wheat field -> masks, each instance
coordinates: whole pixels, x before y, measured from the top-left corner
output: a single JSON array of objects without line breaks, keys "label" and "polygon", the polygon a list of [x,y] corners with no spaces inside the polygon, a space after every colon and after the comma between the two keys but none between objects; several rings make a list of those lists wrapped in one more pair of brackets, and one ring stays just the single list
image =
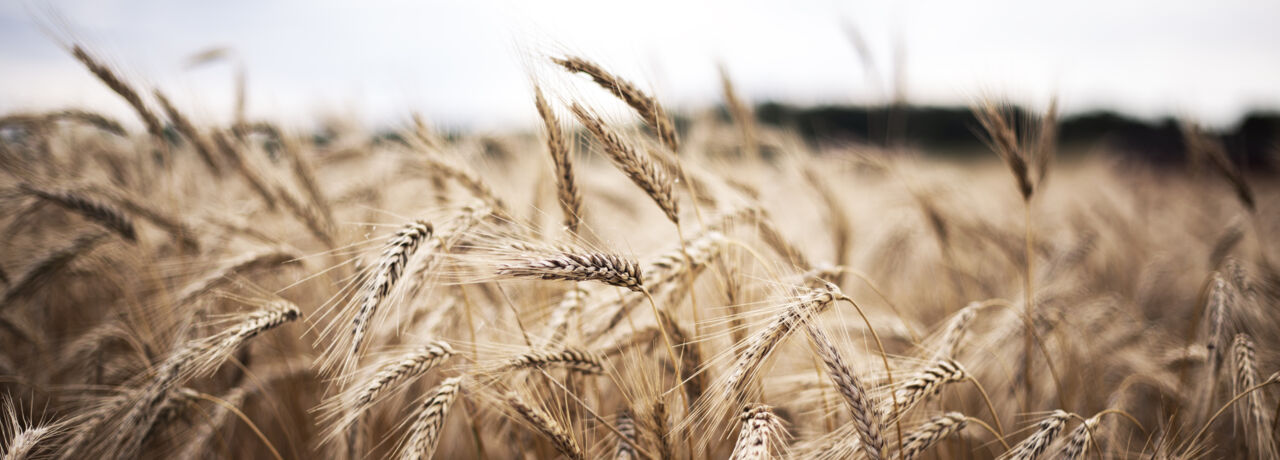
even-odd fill
[{"label": "wheat field", "polygon": [[613,113],[541,87],[532,86],[527,103],[545,122],[535,131],[494,136],[440,132],[416,117],[389,137],[341,124],[319,137],[239,115],[230,126],[198,125],[157,88],[143,88],[76,45],[68,53],[133,108],[144,131],[126,130],[119,121],[81,110],[7,115],[0,122],[0,285],[0,387],[4,394],[0,444],[5,459],[48,458],[475,458],[664,459],[850,458],[889,459],[1276,458],[1280,278],[1271,244],[1277,228],[1276,185],[1237,169],[1213,134],[1184,126],[1190,164],[1172,169],[1118,162],[1105,155],[1057,157],[1055,105],[1034,118],[1018,119],[998,100],[975,101],[976,130],[990,148],[983,162],[944,161],[920,152],[857,145],[814,145],[788,130],[760,123],[724,78],[727,119],[701,116],[679,126],[660,100],[586,57],[558,56],[543,61],[549,72],[591,83],[628,106],[632,113]]}]

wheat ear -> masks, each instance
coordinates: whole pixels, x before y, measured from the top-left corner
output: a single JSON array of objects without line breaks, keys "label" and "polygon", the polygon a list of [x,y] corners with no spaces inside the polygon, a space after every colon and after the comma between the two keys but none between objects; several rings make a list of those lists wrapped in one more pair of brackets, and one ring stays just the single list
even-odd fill
[{"label": "wheat ear", "polygon": [[163,126],[159,120],[146,106],[137,92],[125,82],[110,68],[96,60],[77,44],[72,47],[72,55],[110,89],[125,100],[134,110],[142,121],[153,138],[158,141],[163,141]]},{"label": "wheat ear", "polygon": [[736,443],[730,458],[734,460],[760,460],[774,458],[774,452],[781,443],[784,433],[782,422],[772,412],[770,407],[762,404],[749,404],[744,409],[740,417],[742,426]]},{"label": "wheat ear", "polygon": [[63,269],[78,257],[91,250],[106,239],[106,233],[99,230],[78,236],[67,245],[56,248],[37,259],[22,275],[12,281],[0,302],[0,312],[13,304],[15,300],[28,296],[37,289],[55,273]]},{"label": "wheat ear", "polygon": [[1215,272],[1211,275],[1208,296],[1208,302],[1205,308],[1208,322],[1208,334],[1205,346],[1209,350],[1210,378],[1214,378],[1218,375],[1225,360],[1226,349],[1230,346],[1227,342],[1227,321],[1229,310],[1236,301],[1236,294],[1230,283],[1219,272]]},{"label": "wheat ear", "polygon": [[235,276],[252,271],[267,268],[275,268],[283,264],[289,263],[297,259],[297,255],[287,250],[279,248],[270,248],[244,253],[228,261],[217,269],[188,284],[176,294],[174,305],[185,306],[199,297],[230,281]]},{"label": "wheat ear", "polygon": [[666,459],[671,459],[675,458],[674,449],[668,437],[671,431],[668,419],[667,403],[659,395],[658,399],[654,399],[648,406],[648,417],[645,419],[647,428],[654,438],[659,458]]},{"label": "wheat ear", "polygon": [[552,312],[547,328],[547,343],[551,344],[563,342],[567,336],[570,328],[570,324],[575,322],[581,313],[587,296],[588,291],[575,287],[565,292],[561,300]]},{"label": "wheat ear", "polygon": [[505,214],[506,208],[504,203],[487,183],[471,170],[432,155],[422,155],[422,160],[431,171],[456,181],[478,198],[482,199],[485,203],[494,208],[496,212]]},{"label": "wheat ear", "polygon": [[963,429],[967,424],[968,418],[959,412],[949,412],[940,416],[935,417],[922,424],[905,436],[903,446],[899,457],[903,460],[911,460],[930,448],[941,440]]},{"label": "wheat ear", "polygon": [[612,93],[630,106],[656,131],[659,139],[671,152],[677,152],[679,148],[679,143],[674,126],[664,109],[656,100],[639,89],[629,82],[608,72],[595,63],[579,57],[569,57],[562,59],[553,58],[552,61],[571,72],[583,73],[589,76],[599,85]]},{"label": "wheat ear", "polygon": [[20,418],[14,402],[7,394],[3,399],[3,412],[1,421],[8,427],[2,439],[8,445],[0,450],[3,454],[0,460],[21,460],[36,459],[37,449],[44,441],[57,433],[56,426],[44,425],[31,425],[23,422]]},{"label": "wheat ear", "polygon": [[604,371],[601,358],[587,351],[572,348],[568,348],[560,351],[552,352],[536,351],[520,355],[510,360],[497,370],[502,371],[508,371],[541,368],[550,365],[558,365],[582,373],[592,375],[601,375]]},{"label": "wheat ear", "polygon": [[1065,460],[1076,460],[1084,457],[1092,437],[1092,432],[1098,426],[1100,419],[1100,415],[1096,415],[1086,420],[1070,432],[1059,458]]},{"label": "wheat ear", "polygon": [[808,290],[787,304],[785,309],[773,319],[771,323],[751,336],[744,352],[736,361],[728,375],[724,378],[723,389],[726,400],[731,401],[746,397],[749,383],[751,379],[775,348],[779,344],[798,326],[827,309],[840,293],[839,288],[829,282],[824,288]]},{"label": "wheat ear", "polygon": [[1250,212],[1256,212],[1256,202],[1254,192],[1235,163],[1229,158],[1223,144],[1218,140],[1205,133],[1200,127],[1190,123],[1184,123],[1180,125],[1184,137],[1184,141],[1190,154],[1208,159],[1215,170],[1223,176],[1232,186],[1239,201]]},{"label": "wheat ear", "polygon": [[1001,457],[1010,460],[1034,460],[1040,457],[1053,442],[1064,427],[1066,422],[1070,418],[1070,414],[1061,410],[1057,410],[1039,422],[1036,431],[1030,436]]},{"label": "wheat ear", "polygon": [[381,366],[376,374],[360,388],[354,399],[356,410],[366,407],[394,386],[427,372],[445,361],[455,353],[452,348],[447,342],[436,341],[423,346],[412,352],[390,361]]},{"label": "wheat ear", "polygon": [[[1276,453],[1275,445],[1270,435],[1270,426],[1263,392],[1253,391],[1246,396],[1246,405],[1237,407],[1237,419],[1244,428],[1251,431],[1253,454],[1260,458],[1274,458]],[[1235,373],[1233,393],[1238,394],[1255,386],[1258,382],[1258,374],[1256,362],[1254,342],[1248,334],[1240,333],[1234,337],[1232,345],[1232,354],[1235,367]]]},{"label": "wheat ear", "polygon": [[633,445],[635,444],[637,439],[635,422],[632,416],[629,412],[623,412],[617,416],[615,425],[619,433],[626,440],[619,440],[614,453],[614,460],[633,460],[638,458],[638,454]]},{"label": "wheat ear", "polygon": [[985,100],[979,105],[973,108],[973,114],[989,137],[988,141],[993,150],[1003,159],[1017,182],[1018,188],[1024,201],[1029,200],[1035,191],[1030,162],[1032,161],[1027,152],[1020,144],[1015,129],[1004,113],[1005,109],[995,102],[990,100]]},{"label": "wheat ear", "polygon": [[102,225],[118,234],[123,238],[131,242],[137,239],[133,220],[121,210],[109,204],[97,200],[89,196],[69,190],[46,189],[29,184],[22,184],[18,187],[25,193],[45,201],[53,203],[63,208],[81,215]]},{"label": "wheat ear", "polygon": [[[945,385],[963,381],[969,377],[968,372],[957,362],[951,359],[943,358],[915,372],[896,389],[894,400],[898,405],[898,414],[907,411],[920,401],[931,396],[938,394]],[[894,413],[891,402],[881,408],[881,414],[886,415]]]},{"label": "wheat ear", "polygon": [[527,258],[498,266],[497,274],[501,276],[531,278],[549,280],[596,281],[615,286],[622,287],[638,292],[643,290],[641,271],[636,262],[617,255],[594,252],[564,252],[544,257]]},{"label": "wheat ear", "polygon": [[969,325],[975,317],[980,304],[972,303],[959,311],[949,320],[940,335],[939,346],[934,355],[934,359],[943,358],[955,358]]},{"label": "wheat ear", "polygon": [[577,234],[582,218],[582,198],[574,177],[572,160],[567,142],[555,114],[543,96],[541,88],[535,86],[535,104],[542,120],[547,134],[547,144],[554,168],[557,186],[557,197],[564,216],[564,226],[572,234]]},{"label": "wheat ear", "polygon": [[406,441],[399,456],[400,460],[419,460],[431,458],[438,444],[443,426],[449,414],[450,407],[456,398],[461,388],[463,376],[445,379],[437,386],[432,394],[418,407]]},{"label": "wheat ear", "polygon": [[371,319],[381,303],[391,292],[400,278],[410,259],[422,242],[433,234],[433,226],[426,221],[416,220],[404,226],[390,237],[374,268],[371,276],[363,286],[360,306],[352,320],[352,331],[350,355],[353,358],[359,356],[363,339],[366,333]]},{"label": "wheat ear", "polygon": [[542,410],[531,406],[526,403],[517,396],[511,394],[506,397],[507,404],[529,425],[552,441],[553,446],[571,460],[583,460],[587,458],[577,442],[571,436],[569,432]]},{"label": "wheat ear", "polygon": [[852,420],[862,439],[861,445],[868,459],[878,460],[885,457],[885,441],[881,434],[883,430],[878,416],[875,410],[875,402],[868,396],[864,385],[844,360],[835,347],[820,328],[810,323],[806,323],[806,330],[813,343],[815,351],[822,359],[834,384],[849,406]]},{"label": "wheat ear", "polygon": [[212,135],[215,144],[225,159],[231,163],[242,177],[270,209],[275,209],[277,199],[273,192],[274,187],[270,186],[267,181],[235,145],[231,139],[221,131],[214,131]]},{"label": "wheat ear", "polygon": [[170,102],[160,90],[156,89],[153,94],[157,100],[178,133],[187,138],[210,171],[216,176],[222,173],[221,168],[214,155],[214,147],[204,138],[190,121],[177,109]]},{"label": "wheat ear", "polygon": [[755,118],[749,105],[742,100],[735,88],[726,68],[722,64],[719,68],[721,80],[722,92],[726,105],[733,120],[739,126],[742,136],[743,152],[747,158],[751,158],[757,155],[759,148],[758,138]]},{"label": "wheat ear", "polygon": [[624,142],[611,130],[606,127],[600,118],[579,104],[575,103],[570,107],[575,116],[600,143],[609,159],[635,184],[650,196],[672,223],[679,223],[678,204],[674,195],[672,180],[667,171],[650,158],[641,154]]},{"label": "wheat ear", "polygon": [[146,433],[150,431],[159,417],[161,409],[175,387],[192,378],[210,373],[228,356],[250,338],[298,318],[299,314],[297,307],[286,303],[279,303],[247,315],[235,325],[209,338],[192,341],[178,348],[158,367],[153,378],[139,390],[130,408],[123,416],[119,425],[110,439],[111,445],[121,458],[135,458],[140,452]]},{"label": "wheat ear", "polygon": [[94,127],[98,129],[119,136],[127,136],[127,132],[119,122],[109,117],[96,113],[84,110],[74,109],[66,109],[46,114],[46,119],[51,122],[55,122],[65,120],[80,123]]}]

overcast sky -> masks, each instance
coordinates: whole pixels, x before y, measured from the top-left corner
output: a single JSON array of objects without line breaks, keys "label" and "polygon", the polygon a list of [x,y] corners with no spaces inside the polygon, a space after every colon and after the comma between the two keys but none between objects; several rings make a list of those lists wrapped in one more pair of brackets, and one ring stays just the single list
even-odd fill
[{"label": "overcast sky", "polygon": [[[918,103],[963,104],[983,94],[1006,95],[1019,102],[1042,104],[1055,92],[1067,111],[1107,107],[1140,116],[1189,115],[1212,124],[1230,123],[1249,108],[1280,108],[1280,1],[918,1],[748,0],[697,2],[688,0],[604,1],[332,1],[0,0],[0,112],[82,106],[131,120],[127,107],[99,84],[60,47],[60,42],[80,41],[143,87],[160,87],[195,117],[216,122],[228,119],[233,98],[231,61],[186,70],[185,61],[193,53],[216,46],[231,48],[248,70],[250,116],[304,124],[323,114],[355,117],[373,124],[398,122],[417,110],[436,123],[498,130],[534,121],[529,76],[535,72],[562,97],[600,97],[588,88],[572,89],[560,73],[547,68],[541,55],[582,54],[656,92],[660,99],[679,109],[719,103],[718,63],[724,63],[743,94],[752,101],[778,100],[803,104],[885,101],[895,68],[902,68],[905,96]],[[871,71],[858,59],[845,25],[859,29],[874,62]]]}]

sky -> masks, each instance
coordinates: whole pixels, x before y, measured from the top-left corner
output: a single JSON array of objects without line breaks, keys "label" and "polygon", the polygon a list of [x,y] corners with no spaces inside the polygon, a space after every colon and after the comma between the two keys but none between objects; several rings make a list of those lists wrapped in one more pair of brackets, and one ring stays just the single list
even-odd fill
[{"label": "sky", "polygon": [[[980,1],[735,1],[647,0],[639,3],[598,0],[349,1],[0,0],[0,113],[74,107],[90,108],[136,124],[126,106],[73,60],[64,45],[80,42],[143,89],[159,88],[198,121],[227,122],[232,112],[235,67],[247,69],[248,116],[301,124],[338,116],[374,125],[402,123],[415,111],[437,125],[495,131],[530,126],[536,119],[530,83],[537,79],[556,99],[608,104],[607,95],[547,65],[547,56],[582,55],[635,82],[677,110],[707,107],[720,103],[719,65],[726,69],[745,98],[753,102],[778,101],[804,105],[881,103],[897,89],[912,103],[965,105],[983,96],[1002,97],[1037,108],[1056,95],[1066,113],[1105,108],[1149,119],[1174,114],[1225,127],[1249,109],[1280,109],[1280,1],[1127,1],[1077,0],[1068,2]],[[231,50],[225,60],[191,68],[189,57],[214,46]],[[855,50],[850,29],[865,40],[867,60]]]}]

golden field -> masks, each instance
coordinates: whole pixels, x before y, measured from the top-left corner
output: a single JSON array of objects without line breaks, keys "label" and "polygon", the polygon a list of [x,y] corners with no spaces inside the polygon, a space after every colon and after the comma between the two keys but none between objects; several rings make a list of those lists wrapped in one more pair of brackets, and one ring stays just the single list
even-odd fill
[{"label": "golden field", "polygon": [[1279,273],[1275,266],[1276,184],[1237,169],[1213,135],[1186,126],[1189,165],[1170,169],[1117,161],[1105,152],[1057,156],[1054,109],[1022,121],[996,102],[975,102],[976,129],[992,150],[980,161],[941,160],[923,151],[811,142],[786,129],[759,123],[725,79],[727,119],[702,115],[678,126],[661,101],[585,58],[552,59],[546,66],[597,85],[632,109],[609,117],[569,96],[532,88],[527,101],[545,123],[535,131],[502,135],[446,134],[415,118],[387,136],[337,122],[316,136],[240,116],[229,126],[196,125],[159,92],[121,79],[110,67],[76,46],[72,55],[135,109],[144,131],[84,110],[10,115],[0,120],[0,225],[5,235],[0,260],[0,386],[6,395],[0,443],[6,458],[875,458],[1276,458]]}]

